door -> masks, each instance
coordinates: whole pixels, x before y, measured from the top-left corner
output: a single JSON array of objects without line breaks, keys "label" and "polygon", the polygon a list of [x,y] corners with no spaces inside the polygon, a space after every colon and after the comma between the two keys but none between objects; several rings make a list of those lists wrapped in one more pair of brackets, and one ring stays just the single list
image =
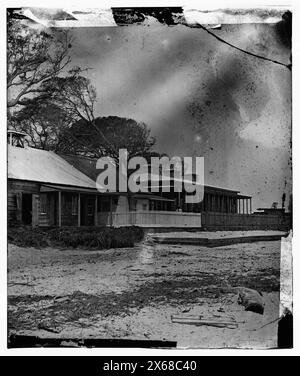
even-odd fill
[{"label": "door", "polygon": [[23,224],[27,225],[31,225],[32,223],[32,194],[22,194],[22,220]]},{"label": "door", "polygon": [[94,225],[95,213],[95,196],[86,196],[82,195],[81,198],[81,225],[84,226],[92,226]]}]

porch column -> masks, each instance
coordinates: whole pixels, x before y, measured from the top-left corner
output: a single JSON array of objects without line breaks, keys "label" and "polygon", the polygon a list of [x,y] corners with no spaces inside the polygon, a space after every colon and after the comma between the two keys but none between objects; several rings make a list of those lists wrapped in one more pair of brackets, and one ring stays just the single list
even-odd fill
[{"label": "porch column", "polygon": [[250,198],[250,214],[252,214],[252,198]]},{"label": "porch column", "polygon": [[61,191],[58,191],[58,225],[60,228],[62,223],[61,218]]},{"label": "porch column", "polygon": [[81,225],[81,196],[79,192],[78,194],[78,227],[82,226]]},{"label": "porch column", "polygon": [[98,203],[98,197],[99,196],[95,195],[95,210],[94,217],[95,215],[94,219],[94,223],[96,227],[98,224],[98,217],[97,213]]},{"label": "porch column", "polygon": [[244,201],[244,199],[242,199],[242,200],[243,205],[242,203],[243,210],[243,214],[245,214]]}]

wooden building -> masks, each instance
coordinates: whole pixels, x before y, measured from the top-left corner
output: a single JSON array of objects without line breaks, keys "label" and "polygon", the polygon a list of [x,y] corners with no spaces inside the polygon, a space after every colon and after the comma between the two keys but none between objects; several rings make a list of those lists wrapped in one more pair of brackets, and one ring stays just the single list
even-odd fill
[{"label": "wooden building", "polygon": [[[169,203],[173,200],[150,194],[110,193],[100,193],[96,188],[96,180],[97,172],[95,164],[87,159],[73,156],[72,164],[68,162],[68,156],[62,157],[53,152],[33,148],[25,147],[23,140],[24,134],[12,131],[8,138],[8,167],[7,171],[8,181],[7,185],[8,191],[8,225],[46,226],[92,226],[113,225],[113,213],[126,213],[130,211],[148,211],[154,201]],[[83,172],[74,166],[74,161],[77,161],[77,167],[80,165]],[[89,177],[92,172],[94,176]]]},{"label": "wooden building", "polygon": [[31,148],[19,147],[8,145],[8,223],[16,225],[51,226],[75,226],[80,223],[87,224],[91,222],[91,218],[94,214],[96,189],[94,181],[74,168],[59,156],[52,152]]},{"label": "wooden building", "polygon": [[[198,203],[190,204],[186,202],[186,192],[184,188],[184,184],[182,184],[182,192],[174,192],[175,179],[171,177],[168,183],[165,183],[161,177],[157,177],[157,187],[159,187],[159,196],[173,200],[174,204],[171,210],[179,210],[183,212],[193,212],[197,213],[210,212],[234,214],[252,214],[252,197],[247,195],[242,195],[239,191],[204,185],[204,193],[203,200]],[[164,192],[162,187],[168,187],[169,192]],[[148,184],[148,188],[150,189],[150,184]],[[157,210],[156,206],[154,210]]]},{"label": "wooden building", "polygon": [[252,214],[252,197],[250,196],[240,194],[239,191],[232,190],[216,187],[208,186],[204,185],[204,198],[202,202],[198,204],[187,204],[183,203],[184,210],[190,212],[214,212],[218,213],[239,214]]},{"label": "wooden building", "polygon": [[53,152],[28,147],[24,146],[24,134],[12,131],[8,136],[8,225],[49,226],[100,226],[139,225],[173,227],[201,227],[201,214],[208,213],[222,213],[226,215],[245,214],[250,214],[252,210],[250,196],[241,195],[236,191],[208,186],[204,186],[204,200],[200,203],[188,205],[185,201],[185,192],[177,193],[173,191],[165,193],[160,190],[155,193],[100,193],[96,188],[96,180],[99,172],[96,168],[96,160],[84,157],[63,155],[58,155]]}]

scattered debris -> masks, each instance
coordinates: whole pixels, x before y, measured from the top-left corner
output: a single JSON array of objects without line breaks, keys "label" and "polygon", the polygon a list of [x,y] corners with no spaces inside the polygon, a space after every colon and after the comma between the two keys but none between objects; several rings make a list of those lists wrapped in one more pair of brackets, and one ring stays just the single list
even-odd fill
[{"label": "scattered debris", "polygon": [[70,301],[70,297],[68,296],[58,296],[54,298],[54,301],[57,302],[63,302]]},{"label": "scattered debris", "polygon": [[[277,323],[267,326],[270,340],[266,343],[258,329],[278,316],[280,279],[280,243],[265,242],[220,248],[214,250],[198,247],[157,245],[152,255],[153,266],[143,265],[144,256],[149,254],[141,244],[130,250],[85,251],[79,249],[63,251],[55,249],[44,250],[26,249],[9,245],[9,282],[31,282],[36,284],[35,288],[25,285],[8,285],[8,322],[9,330],[17,334],[39,335],[45,337],[58,337],[66,341],[88,336],[92,333],[109,338],[136,338],[147,340],[164,337],[178,342],[180,346],[217,346],[222,342],[234,347],[242,343],[251,346],[277,346]],[[244,311],[245,307],[237,303],[239,293],[244,287],[262,292],[265,305],[264,316]],[[202,315],[200,324],[181,325],[170,321],[171,315],[183,316]],[[223,323],[233,326],[236,320],[239,327],[235,330],[227,330]],[[173,255],[170,251],[189,253],[189,257]],[[37,330],[37,324],[46,322],[48,327]],[[64,328],[58,335],[56,326]],[[22,341],[29,345],[26,338],[22,338],[18,344]],[[179,259],[183,260],[181,265],[175,263]],[[245,269],[249,269],[247,276],[243,275]],[[139,269],[134,273],[128,268]],[[148,339],[148,327],[152,335]],[[30,280],[25,278],[30,271]],[[62,344],[74,346],[72,342]],[[63,274],[65,279],[56,278]],[[79,282],[80,278],[85,278],[84,282]],[[239,324],[245,319],[247,324]],[[234,320],[228,318],[231,313]],[[211,322],[218,322],[213,327]],[[210,321],[207,325],[204,321]]]},{"label": "scattered debris", "polygon": [[238,303],[244,306],[245,307],[245,311],[251,311],[259,314],[263,314],[264,312],[264,302],[262,296],[262,294],[255,290],[243,287],[239,289]]},{"label": "scattered debris", "polygon": [[195,316],[173,316],[172,314],[171,319],[172,323],[176,323],[192,325],[200,326],[204,325],[217,327],[222,328],[234,329],[238,328],[238,324],[241,323],[245,323],[243,322],[239,322],[239,323],[234,320],[230,321],[224,321],[212,319],[204,319],[201,315]]},{"label": "scattered debris", "polygon": [[169,255],[177,255],[188,256],[192,256],[189,254],[184,252],[176,251],[171,251],[170,250]]},{"label": "scattered debris", "polygon": [[35,286],[35,284],[29,282],[25,283],[24,281],[24,283],[20,282],[8,282],[8,285],[13,286],[19,285],[22,286]]},{"label": "scattered debris", "polygon": [[191,309],[191,307],[186,308],[182,309],[182,313],[186,313],[190,311]]},{"label": "scattered debris", "polygon": [[62,328],[58,327],[56,327],[52,325],[47,322],[42,322],[38,324],[38,329],[41,329],[49,332],[56,333],[60,333],[62,330]]}]

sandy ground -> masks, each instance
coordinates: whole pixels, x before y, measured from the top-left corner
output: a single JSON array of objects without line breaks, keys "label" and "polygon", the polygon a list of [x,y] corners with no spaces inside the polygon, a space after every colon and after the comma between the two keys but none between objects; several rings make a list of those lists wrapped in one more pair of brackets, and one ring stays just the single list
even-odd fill
[{"label": "sandy ground", "polygon": [[[262,242],[247,244],[239,244],[215,248],[154,244],[150,240],[130,249],[113,249],[101,251],[42,249],[23,249],[10,244],[8,252],[8,321],[10,333],[33,334],[41,336],[114,338],[147,339],[177,341],[178,347],[194,347],[198,348],[219,347],[230,347],[263,348],[276,347],[277,335],[277,322],[269,323],[278,318],[279,310],[280,250],[280,241]],[[262,292],[265,303],[265,311],[263,315],[245,311],[243,306],[238,304],[236,286],[253,288]],[[200,315],[204,318],[239,322],[238,327],[233,329],[172,323],[171,315]]]}]

